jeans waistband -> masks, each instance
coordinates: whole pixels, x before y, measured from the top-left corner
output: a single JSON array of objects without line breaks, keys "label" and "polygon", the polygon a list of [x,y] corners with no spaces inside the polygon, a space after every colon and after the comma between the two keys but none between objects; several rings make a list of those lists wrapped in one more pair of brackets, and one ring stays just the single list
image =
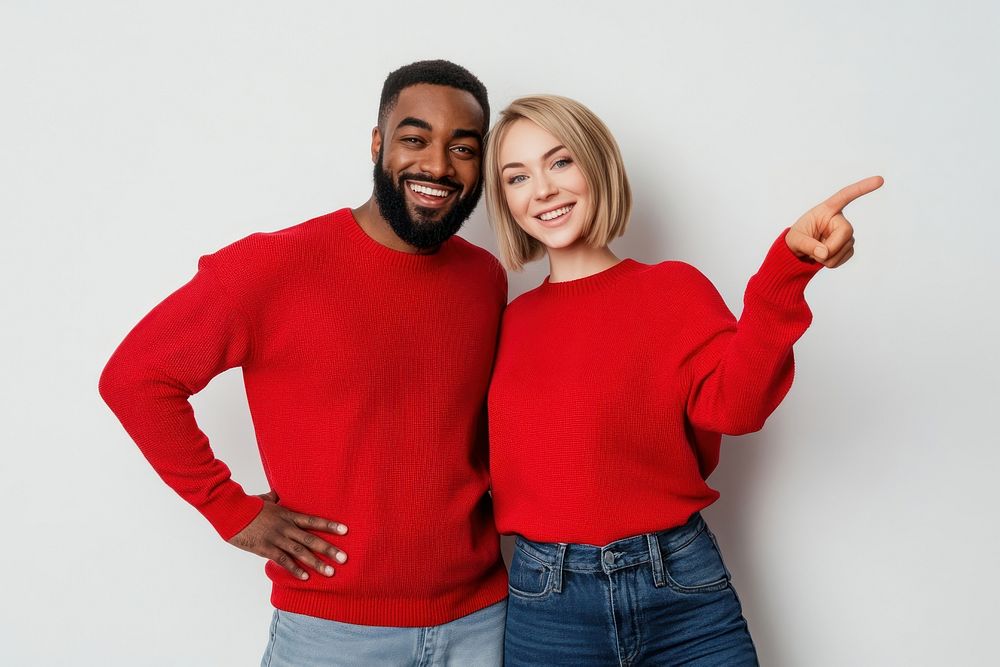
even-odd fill
[{"label": "jeans waistband", "polygon": [[559,578],[556,588],[560,589],[561,571],[566,570],[581,572],[604,572],[609,574],[614,571],[646,563],[652,563],[657,585],[662,585],[659,580],[662,575],[662,555],[681,549],[697,537],[707,527],[700,514],[695,512],[684,525],[658,532],[643,534],[621,539],[603,546],[576,544],[534,542],[521,537],[516,538],[515,548],[523,550],[525,554],[552,568]]}]

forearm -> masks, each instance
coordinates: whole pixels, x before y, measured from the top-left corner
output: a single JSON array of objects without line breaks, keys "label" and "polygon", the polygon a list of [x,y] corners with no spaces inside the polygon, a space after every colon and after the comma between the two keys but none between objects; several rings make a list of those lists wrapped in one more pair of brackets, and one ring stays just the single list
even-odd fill
[{"label": "forearm", "polygon": [[205,386],[214,375],[245,361],[249,351],[249,337],[245,321],[212,276],[203,270],[192,281],[170,296],[138,323],[113,354],[102,374],[99,386],[100,393],[155,470],[165,482],[206,517],[226,540],[247,525],[260,510],[261,500],[247,495],[232,479],[229,468],[214,455],[207,438],[197,424],[188,398]]},{"label": "forearm", "polygon": [[784,244],[784,232],[772,246],[760,269],[748,283],[740,321],[716,332],[694,359],[688,405],[688,416],[692,423],[703,429],[726,434],[740,434],[759,430],[787,393],[791,385],[794,372],[792,347],[810,324],[812,315],[804,297],[804,287],[821,266],[795,257]]}]

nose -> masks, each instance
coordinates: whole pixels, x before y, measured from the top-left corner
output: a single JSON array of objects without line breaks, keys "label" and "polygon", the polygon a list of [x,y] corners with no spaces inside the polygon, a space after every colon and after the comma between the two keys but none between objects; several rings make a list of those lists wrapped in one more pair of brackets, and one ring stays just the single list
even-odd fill
[{"label": "nose", "polygon": [[549,199],[557,193],[558,189],[552,181],[545,175],[541,175],[535,179],[535,191],[534,195],[536,199],[541,200]]},{"label": "nose", "polygon": [[448,176],[454,176],[454,169],[450,157],[450,152],[446,149],[430,148],[422,153],[419,167],[421,171],[433,177],[439,179]]}]

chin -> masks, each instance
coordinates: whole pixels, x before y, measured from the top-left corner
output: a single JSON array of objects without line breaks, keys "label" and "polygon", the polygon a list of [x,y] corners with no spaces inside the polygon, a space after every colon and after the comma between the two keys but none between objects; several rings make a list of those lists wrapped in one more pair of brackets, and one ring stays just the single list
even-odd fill
[{"label": "chin", "polygon": [[449,213],[451,209],[443,210],[436,210],[429,216],[424,214],[420,208],[412,206],[407,209],[411,219],[417,224],[437,224]]},{"label": "chin", "polygon": [[547,248],[558,250],[566,249],[577,245],[583,241],[578,233],[562,233],[558,234],[540,235],[535,238]]}]

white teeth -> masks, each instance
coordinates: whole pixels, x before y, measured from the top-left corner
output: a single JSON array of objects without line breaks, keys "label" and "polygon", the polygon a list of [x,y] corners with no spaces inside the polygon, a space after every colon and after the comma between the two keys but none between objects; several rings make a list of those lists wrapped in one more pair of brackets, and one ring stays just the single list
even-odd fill
[{"label": "white teeth", "polygon": [[444,197],[448,196],[449,192],[445,190],[436,189],[425,186],[412,183],[408,184],[412,191],[423,194],[438,197]]},{"label": "white teeth", "polygon": [[548,221],[558,217],[566,213],[572,209],[572,205],[570,205],[542,214],[538,216],[540,220],[544,221]]}]

